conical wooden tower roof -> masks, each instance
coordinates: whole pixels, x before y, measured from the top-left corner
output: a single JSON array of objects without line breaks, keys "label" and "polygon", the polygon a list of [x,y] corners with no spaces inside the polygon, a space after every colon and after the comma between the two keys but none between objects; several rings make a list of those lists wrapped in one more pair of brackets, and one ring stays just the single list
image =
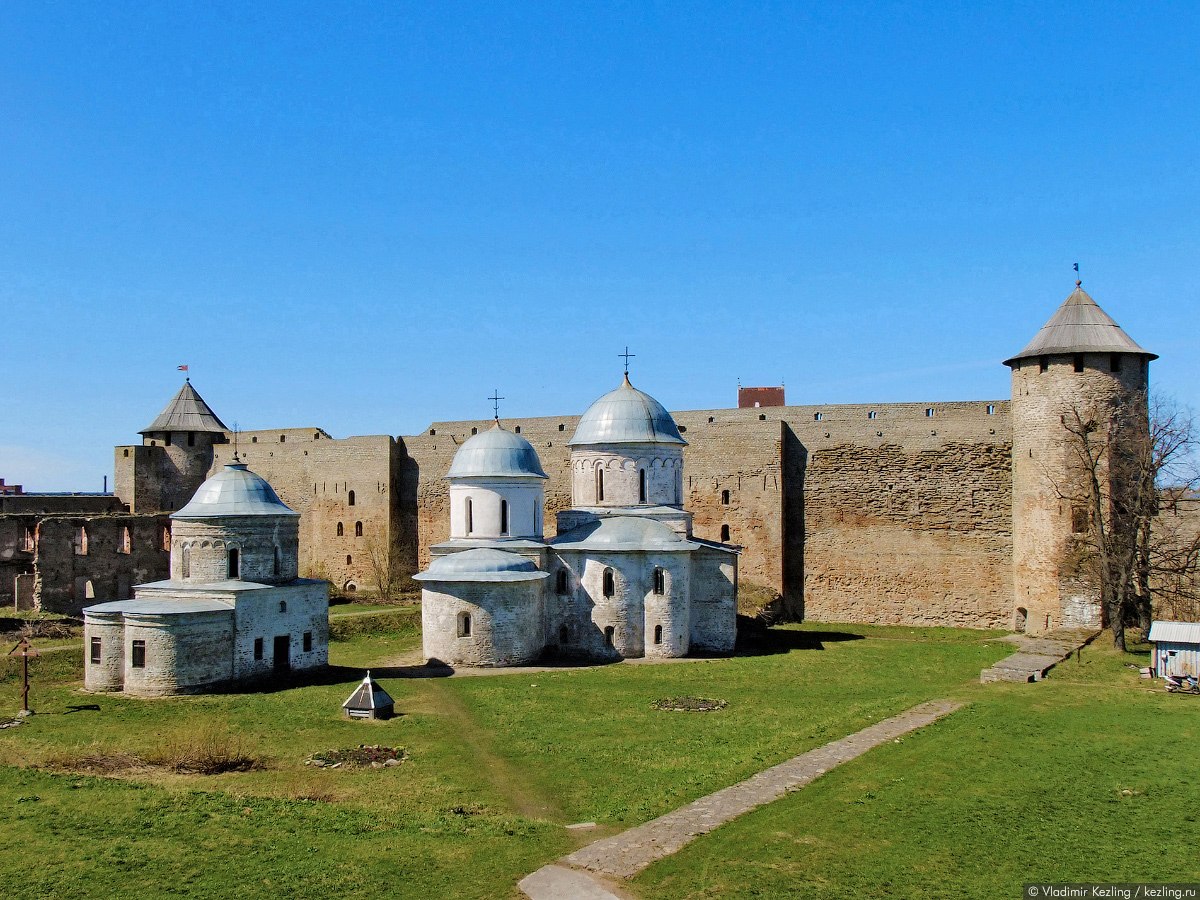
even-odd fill
[{"label": "conical wooden tower roof", "polygon": [[1117,325],[1082,288],[1080,282],[1076,282],[1076,288],[1022,351],[1003,363],[1011,366],[1018,360],[1046,355],[1080,353],[1124,353],[1137,354],[1156,360],[1157,355],[1144,350]]},{"label": "conical wooden tower roof", "polygon": [[185,379],[185,383],[166,407],[152,423],[140,432],[144,435],[154,432],[226,432],[226,427],[191,385],[189,380]]}]

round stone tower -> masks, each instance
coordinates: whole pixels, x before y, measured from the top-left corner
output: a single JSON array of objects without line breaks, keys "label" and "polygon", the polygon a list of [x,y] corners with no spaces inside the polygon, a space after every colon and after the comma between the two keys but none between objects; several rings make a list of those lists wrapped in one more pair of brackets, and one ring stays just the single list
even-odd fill
[{"label": "round stone tower", "polygon": [[450,539],[480,539],[485,540],[528,539],[541,541],[543,532],[544,483],[547,479],[535,449],[524,437],[502,428],[497,420],[492,429],[469,438],[457,452],[447,475],[451,512]]},{"label": "round stone tower", "polygon": [[686,444],[669,412],[654,398],[634,388],[626,374],[620,386],[594,402],[581,418],[570,441],[571,453],[573,506],[588,508],[652,506],[682,507],[683,448]]},{"label": "round stone tower", "polygon": [[213,583],[235,580],[274,585],[292,582],[298,577],[298,527],[300,514],[292,510],[281,501],[267,481],[249,470],[245,463],[236,462],[226,465],[202,485],[188,504],[172,515],[171,580],[199,583]]},{"label": "round stone tower", "polygon": [[213,446],[225,442],[226,427],[192,386],[188,378],[184,385],[154,421],[141,432],[144,446],[162,448],[153,465],[145,465],[135,477],[145,484],[131,485],[127,492],[141,494],[148,488],[157,503],[144,501],[138,505],[147,512],[152,504],[162,511],[173,511],[186,504],[206,478],[214,459]]},{"label": "round stone tower", "polygon": [[[1101,627],[1102,621],[1098,588],[1081,564],[1082,544],[1088,529],[1087,509],[1069,498],[1078,494],[1079,471],[1071,462],[1072,436],[1067,427],[1075,414],[1109,424],[1115,412],[1144,425],[1147,418],[1148,361],[1158,357],[1138,346],[1077,283],[1073,292],[1022,351],[1004,362],[1012,371],[1012,482],[1014,589],[1013,628],[1036,634],[1060,627]],[[1128,488],[1114,480],[1105,487],[1112,493]],[[1122,434],[1137,434],[1136,428]]]}]

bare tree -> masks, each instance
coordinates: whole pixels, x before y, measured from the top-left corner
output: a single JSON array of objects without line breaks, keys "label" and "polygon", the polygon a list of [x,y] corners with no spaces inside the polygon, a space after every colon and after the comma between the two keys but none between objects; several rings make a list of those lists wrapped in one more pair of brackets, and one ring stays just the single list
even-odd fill
[{"label": "bare tree", "polygon": [[380,541],[375,535],[367,538],[365,545],[372,583],[380,600],[389,601],[394,598],[399,580],[399,573],[394,553],[386,542]]},{"label": "bare tree", "polygon": [[1112,631],[1115,648],[1125,650],[1125,628],[1129,623],[1148,630],[1156,601],[1172,595],[1174,602],[1195,597],[1198,538],[1187,526],[1169,528],[1158,514],[1166,501],[1191,495],[1197,483],[1194,467],[1197,436],[1192,415],[1172,402],[1156,399],[1148,412],[1144,394],[1129,403],[1072,406],[1064,413],[1066,478],[1051,480],[1059,498],[1070,503],[1078,550],[1077,563],[1098,588],[1104,625]]}]

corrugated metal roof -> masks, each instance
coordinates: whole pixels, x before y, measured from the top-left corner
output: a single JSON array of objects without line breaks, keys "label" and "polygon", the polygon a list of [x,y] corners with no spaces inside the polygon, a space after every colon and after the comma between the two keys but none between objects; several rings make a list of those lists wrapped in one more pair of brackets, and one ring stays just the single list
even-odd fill
[{"label": "corrugated metal roof", "polygon": [[301,514],[292,510],[281,501],[267,481],[249,470],[245,463],[230,463],[202,484],[188,504],[172,515],[171,519],[188,519],[233,516],[286,516],[297,517]]},{"label": "corrugated metal roof", "polygon": [[1164,621],[1156,621],[1152,623],[1148,638],[1152,642],[1193,643],[1200,644],[1200,623],[1191,623]]},{"label": "corrugated metal roof", "polygon": [[580,419],[575,432],[567,445],[625,443],[660,443],[686,445],[671,415],[657,400],[632,386],[626,373],[623,383],[617,389],[602,396],[592,404]]},{"label": "corrugated metal roof", "polygon": [[1076,288],[1022,351],[1005,361],[1004,365],[1010,365],[1017,360],[1045,355],[1086,352],[1141,354],[1155,360],[1158,355],[1150,353],[1139,346],[1098,305],[1077,283]]},{"label": "corrugated metal roof", "polygon": [[637,551],[641,550],[673,552],[688,552],[696,549],[697,545],[689,541],[666,525],[653,519],[633,516],[616,516],[605,518],[579,526],[550,541],[551,546],[557,549],[608,551],[616,550]]},{"label": "corrugated metal roof", "polygon": [[537,452],[529,442],[520,435],[503,429],[497,421],[492,428],[468,439],[456,453],[446,478],[473,477],[526,478],[532,477],[544,479],[548,477],[543,471]]},{"label": "corrugated metal roof", "polygon": [[83,610],[84,615],[95,614],[130,614],[155,615],[188,614],[211,612],[232,613],[233,605],[217,600],[122,600],[103,603],[88,607]]},{"label": "corrugated metal roof", "polygon": [[376,682],[372,679],[369,670],[366,676],[354,692],[342,705],[344,709],[369,710],[376,710],[394,706],[393,698]]},{"label": "corrugated metal roof", "polygon": [[531,561],[516,554],[494,549],[481,548],[467,550],[434,559],[426,571],[413,576],[416,581],[461,581],[506,582],[531,581],[548,577],[547,573],[543,572]]},{"label": "corrugated metal roof", "polygon": [[228,430],[221,421],[191,385],[188,379],[172,400],[153,422],[139,433],[144,435],[155,432],[182,432],[186,431],[199,432],[224,432]]}]

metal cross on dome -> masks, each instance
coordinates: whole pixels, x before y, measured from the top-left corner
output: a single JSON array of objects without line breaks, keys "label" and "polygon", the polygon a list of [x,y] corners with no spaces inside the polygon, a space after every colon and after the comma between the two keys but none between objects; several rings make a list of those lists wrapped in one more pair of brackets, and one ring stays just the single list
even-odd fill
[{"label": "metal cross on dome", "polygon": [[625,359],[624,368],[624,372],[627,376],[629,372],[629,359],[635,357],[636,355],[629,352],[628,346],[626,346],[624,353],[617,355]]},{"label": "metal cross on dome", "polygon": [[493,401],[494,415],[497,421],[498,419],[498,405],[499,401],[507,398],[498,395],[498,387],[488,399]]}]

